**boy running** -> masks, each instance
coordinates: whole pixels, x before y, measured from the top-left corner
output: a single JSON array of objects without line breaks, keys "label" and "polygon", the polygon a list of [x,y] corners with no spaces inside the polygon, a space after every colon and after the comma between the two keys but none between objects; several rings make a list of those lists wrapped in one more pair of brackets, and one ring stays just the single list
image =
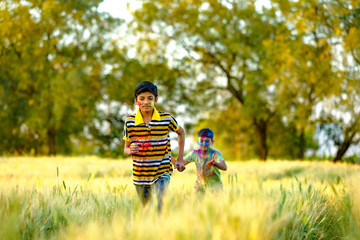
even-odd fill
[{"label": "boy running", "polygon": [[124,152],[127,156],[131,155],[133,160],[133,181],[138,195],[142,203],[146,205],[151,198],[151,193],[154,188],[158,198],[158,208],[161,209],[163,195],[168,185],[173,170],[171,162],[170,130],[178,134],[178,139],[179,151],[176,166],[181,173],[185,168],[183,160],[183,156],[185,137],[185,131],[169,113],[163,112],[158,112],[154,106],[158,100],[157,86],[152,83],[147,81],[143,81],[136,87],[134,92],[135,96],[135,102],[138,106],[137,113],[129,116],[125,119],[124,130],[124,139],[125,141]]},{"label": "boy running", "polygon": [[197,174],[197,178],[195,188],[198,192],[204,192],[206,188],[217,189],[222,188],[222,184],[220,170],[227,170],[227,166],[225,162],[223,157],[220,152],[210,147],[213,143],[214,134],[210,129],[206,128],[202,129],[198,132],[198,139],[199,149],[194,150],[187,155],[184,160],[185,165],[191,162],[195,162],[196,166]]}]

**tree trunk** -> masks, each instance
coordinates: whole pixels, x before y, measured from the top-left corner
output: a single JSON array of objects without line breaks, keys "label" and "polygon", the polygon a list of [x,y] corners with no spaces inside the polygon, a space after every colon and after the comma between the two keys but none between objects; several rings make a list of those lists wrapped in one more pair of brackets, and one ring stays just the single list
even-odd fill
[{"label": "tree trunk", "polygon": [[56,131],[54,127],[51,127],[47,129],[47,135],[48,151],[48,155],[56,155],[56,150],[55,141],[56,135]]},{"label": "tree trunk", "polygon": [[[356,125],[354,123],[354,125],[345,131],[345,137],[344,141],[340,144],[337,152],[335,157],[333,161],[336,162],[342,159],[342,158],[350,146],[351,144],[358,143],[358,141],[353,141],[354,138],[357,133],[357,130],[355,130],[352,128]],[[353,130],[355,131],[350,131]]]},{"label": "tree trunk", "polygon": [[255,118],[254,123],[258,137],[259,142],[258,143],[258,153],[260,160],[266,161],[268,152],[268,147],[266,142],[267,138],[267,122],[262,119],[261,118],[258,122]]},{"label": "tree trunk", "polygon": [[302,127],[300,131],[299,140],[299,150],[297,158],[302,160],[304,159],[305,151],[305,134],[304,127]]},{"label": "tree trunk", "polygon": [[346,152],[349,147],[351,143],[351,140],[345,140],[339,147],[335,157],[333,160],[333,162],[335,162],[340,161]]}]

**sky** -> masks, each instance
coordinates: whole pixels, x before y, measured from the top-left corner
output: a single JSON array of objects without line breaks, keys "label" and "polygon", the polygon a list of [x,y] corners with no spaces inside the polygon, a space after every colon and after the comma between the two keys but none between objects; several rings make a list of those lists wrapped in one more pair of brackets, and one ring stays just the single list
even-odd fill
[{"label": "sky", "polygon": [[[99,9],[99,11],[107,12],[111,14],[112,16],[117,17],[124,19],[128,21],[131,19],[131,15],[130,11],[127,6],[127,2],[129,5],[130,9],[135,9],[140,6],[141,6],[141,1],[135,0],[105,0],[100,4]],[[263,6],[267,6],[270,4],[269,0],[259,0],[255,2],[257,9],[261,9]]]},{"label": "sky", "polygon": [[133,2],[129,5],[131,9],[140,6],[139,2],[135,0],[132,1],[128,0],[104,0],[99,6],[99,11],[106,12],[110,13],[112,16],[117,17],[124,19],[128,21],[131,19],[131,14],[127,6],[127,3]]}]

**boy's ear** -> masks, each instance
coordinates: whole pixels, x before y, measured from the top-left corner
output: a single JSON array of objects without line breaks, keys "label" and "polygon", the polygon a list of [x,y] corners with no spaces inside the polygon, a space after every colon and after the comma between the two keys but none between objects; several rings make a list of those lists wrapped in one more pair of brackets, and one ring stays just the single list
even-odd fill
[{"label": "boy's ear", "polygon": [[136,99],[135,97],[134,102],[137,106],[137,98]]},{"label": "boy's ear", "polygon": [[154,103],[157,103],[158,99],[158,97],[156,97],[154,101]]}]

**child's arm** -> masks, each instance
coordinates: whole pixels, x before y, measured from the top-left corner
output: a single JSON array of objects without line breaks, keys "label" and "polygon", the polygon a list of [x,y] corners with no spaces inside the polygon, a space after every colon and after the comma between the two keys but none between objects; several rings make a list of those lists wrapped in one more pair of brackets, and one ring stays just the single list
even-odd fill
[{"label": "child's arm", "polygon": [[[171,155],[171,163],[175,166],[177,160]],[[188,162],[184,159],[183,163],[184,161],[184,165],[186,165],[190,162]]]},{"label": "child's arm", "polygon": [[225,162],[225,161],[216,162],[214,158],[210,160],[207,164],[207,165],[212,166],[214,166],[221,170],[225,171],[227,170],[227,166]]},{"label": "child's arm", "polygon": [[178,135],[178,141],[179,151],[176,163],[176,167],[178,170],[178,171],[182,172],[185,168],[183,157],[184,150],[185,138],[185,131],[180,125],[179,128],[176,132]]},{"label": "child's arm", "polygon": [[221,170],[226,171],[227,170],[227,166],[225,162],[218,162],[220,163],[215,162],[213,166],[214,166],[220,169]]}]

